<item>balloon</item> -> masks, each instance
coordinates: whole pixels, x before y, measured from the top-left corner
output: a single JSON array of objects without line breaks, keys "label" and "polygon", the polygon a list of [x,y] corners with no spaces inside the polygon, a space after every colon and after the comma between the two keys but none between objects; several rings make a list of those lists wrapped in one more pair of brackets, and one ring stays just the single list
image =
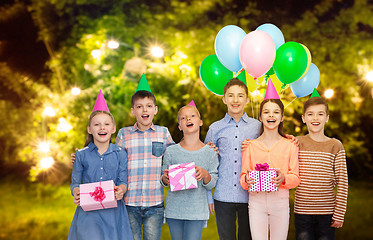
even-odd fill
[{"label": "balloon", "polygon": [[269,34],[272,38],[275,44],[276,48],[277,49],[286,42],[283,35],[281,31],[278,27],[273,24],[269,23],[267,23],[259,26],[256,30],[261,30]]},{"label": "balloon", "polygon": [[311,65],[311,61],[312,59],[311,54],[308,48],[304,45],[300,43],[301,45],[305,50],[307,54],[307,60],[308,58],[306,70],[305,71],[301,77],[299,79],[303,77],[304,77],[304,76],[308,71]]},{"label": "balloon", "polygon": [[255,78],[257,78],[265,74],[272,66],[276,57],[276,49],[275,44],[273,40],[269,34],[263,31],[259,30],[255,30],[246,35],[242,41],[240,46],[239,55],[240,60],[242,65],[249,75]]},{"label": "balloon", "polygon": [[308,61],[307,52],[302,46],[302,45],[296,42],[288,42],[279,47],[276,53],[276,58],[274,62],[273,67],[278,78],[282,83],[289,84],[297,80],[302,76],[305,71],[307,67]]},{"label": "balloon", "polygon": [[246,32],[239,27],[234,25],[229,25],[222,28],[218,33],[215,39],[215,52],[220,62],[228,69],[233,72],[237,72],[242,69],[242,66],[239,57],[239,50],[242,39],[246,36]]},{"label": "balloon", "polygon": [[316,65],[312,63],[308,71],[304,76],[304,77],[290,84],[290,87],[295,96],[298,98],[306,96],[312,93],[315,88],[319,85],[320,81],[320,72]]},{"label": "balloon", "polygon": [[202,62],[200,68],[200,76],[203,83],[206,87],[209,90],[215,94],[220,95],[224,95],[224,87],[228,81],[229,82],[233,77],[233,73],[223,66],[220,62],[215,54],[206,57]]}]

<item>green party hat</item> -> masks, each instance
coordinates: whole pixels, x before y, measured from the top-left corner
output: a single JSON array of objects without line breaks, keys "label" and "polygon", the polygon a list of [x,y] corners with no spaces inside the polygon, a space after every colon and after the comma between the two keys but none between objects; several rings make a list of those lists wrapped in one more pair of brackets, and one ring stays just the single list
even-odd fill
[{"label": "green party hat", "polygon": [[144,73],[143,73],[138,85],[138,86],[136,90],[136,92],[141,90],[145,90],[151,92],[151,90],[146,78]]},{"label": "green party hat", "polygon": [[310,97],[310,98],[315,97],[320,97],[319,93],[317,91],[315,87],[314,89]]}]

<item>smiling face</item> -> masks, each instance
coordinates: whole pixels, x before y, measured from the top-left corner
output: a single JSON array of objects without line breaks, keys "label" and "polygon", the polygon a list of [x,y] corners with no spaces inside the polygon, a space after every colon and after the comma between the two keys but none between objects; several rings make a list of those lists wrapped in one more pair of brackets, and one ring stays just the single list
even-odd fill
[{"label": "smiling face", "polygon": [[137,121],[138,128],[142,131],[144,131],[150,128],[151,127],[154,116],[155,115],[157,114],[158,110],[158,109],[153,100],[154,99],[152,99],[148,97],[144,97],[146,98],[139,98],[134,101],[134,105],[131,109],[131,113],[136,117]]},{"label": "smiling face", "polygon": [[87,128],[88,134],[92,134],[94,142],[97,146],[98,143],[106,143],[110,141],[111,137],[111,135],[115,133],[116,129],[116,127],[111,116],[105,113],[98,113],[98,114],[94,116],[91,120],[89,125]]},{"label": "smiling face", "polygon": [[238,117],[238,118],[242,116],[244,112],[245,105],[249,102],[246,92],[244,88],[237,85],[232,85],[234,86],[229,87],[224,95],[223,100],[223,102],[227,105],[228,109],[228,113],[231,117],[235,118]]},{"label": "smiling face", "polygon": [[261,113],[260,118],[259,118],[262,123],[264,128],[267,129],[277,129],[282,121],[283,121],[283,115],[282,111],[280,107],[277,103],[269,101],[263,105],[263,107]]},{"label": "smiling face", "polygon": [[306,123],[308,130],[312,133],[316,133],[323,132],[324,130],[325,123],[328,122],[329,118],[326,107],[322,104],[308,106],[305,112],[302,116],[302,119],[304,123]]},{"label": "smiling face", "polygon": [[203,123],[200,117],[200,115],[198,111],[195,107],[191,106],[183,106],[179,111],[178,115],[179,129],[185,133],[189,133],[198,132],[201,125],[202,127]]}]

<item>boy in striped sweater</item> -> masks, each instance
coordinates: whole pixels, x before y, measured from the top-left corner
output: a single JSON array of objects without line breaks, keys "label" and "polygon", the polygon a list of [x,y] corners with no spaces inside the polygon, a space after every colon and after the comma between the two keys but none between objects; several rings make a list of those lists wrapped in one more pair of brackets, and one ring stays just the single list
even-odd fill
[{"label": "boy in striped sweater", "polygon": [[[335,228],[341,228],[343,224],[346,210],[348,190],[348,181],[345,151],[342,144],[339,140],[325,136],[324,131],[324,125],[329,120],[328,105],[316,92],[304,103],[302,119],[307,126],[309,133],[308,135],[297,137],[299,141],[299,173],[301,181],[295,193],[295,202],[294,206],[296,237],[297,240],[321,239],[335,239]],[[338,188],[335,196],[334,187]]]}]

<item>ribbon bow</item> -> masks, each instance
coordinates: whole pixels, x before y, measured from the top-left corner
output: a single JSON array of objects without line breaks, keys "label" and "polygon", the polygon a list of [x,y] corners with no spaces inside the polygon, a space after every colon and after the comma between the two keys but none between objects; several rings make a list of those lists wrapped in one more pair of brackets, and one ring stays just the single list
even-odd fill
[{"label": "ribbon bow", "polygon": [[95,191],[89,193],[92,198],[96,201],[102,202],[106,197],[104,190],[100,186],[96,186]]},{"label": "ribbon bow", "polygon": [[266,163],[262,164],[256,164],[255,169],[257,171],[268,171],[269,169],[269,165]]}]

